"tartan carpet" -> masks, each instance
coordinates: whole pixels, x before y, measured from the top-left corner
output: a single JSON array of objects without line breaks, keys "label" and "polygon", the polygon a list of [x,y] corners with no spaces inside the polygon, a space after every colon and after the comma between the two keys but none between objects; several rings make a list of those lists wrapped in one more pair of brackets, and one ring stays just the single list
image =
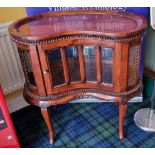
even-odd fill
[{"label": "tartan carpet", "polygon": [[155,147],[155,133],[150,133],[140,130],[135,124],[133,118],[135,112],[141,108],[150,106],[143,103],[129,103],[124,124],[125,126],[125,132],[126,134],[124,140],[119,140],[118,135],[118,108],[112,103],[80,103],[72,104],[68,104],[62,105],[57,106],[56,109],[50,108],[53,122],[53,126],[55,135],[55,141],[53,145],[49,144],[48,130],[43,119],[41,115],[40,108],[33,106],[29,106],[25,108],[11,114],[12,119],[20,142],[21,147],[28,148],[56,148],[65,147],[72,148],[78,147],[82,148],[86,147],[101,148],[115,148],[148,147]]}]

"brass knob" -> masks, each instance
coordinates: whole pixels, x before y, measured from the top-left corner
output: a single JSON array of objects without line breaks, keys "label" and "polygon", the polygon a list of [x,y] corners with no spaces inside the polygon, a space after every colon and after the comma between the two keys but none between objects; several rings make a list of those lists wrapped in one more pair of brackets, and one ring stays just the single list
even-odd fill
[{"label": "brass knob", "polygon": [[48,70],[44,70],[43,73],[44,75],[48,73],[49,71]]}]

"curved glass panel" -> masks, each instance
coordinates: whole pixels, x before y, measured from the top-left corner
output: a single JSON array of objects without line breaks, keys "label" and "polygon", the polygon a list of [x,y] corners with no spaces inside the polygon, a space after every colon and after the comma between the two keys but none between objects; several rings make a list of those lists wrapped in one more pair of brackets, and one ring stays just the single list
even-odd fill
[{"label": "curved glass panel", "polygon": [[102,70],[102,82],[105,83],[109,84],[113,84],[113,78],[112,80],[113,74],[112,76],[113,61],[113,49],[111,48],[101,48],[101,54]]},{"label": "curved glass panel", "polygon": [[96,82],[97,78],[96,80],[96,46],[84,46],[83,49],[83,51],[85,63],[86,77],[86,81],[92,81]]},{"label": "curved glass panel", "polygon": [[49,66],[52,78],[53,85],[55,86],[60,85],[65,83],[64,73],[63,69],[63,65],[62,60],[60,48],[58,49],[53,49],[48,51],[47,54]]},{"label": "curved glass panel", "polygon": [[70,80],[72,82],[79,81],[81,80],[80,73],[79,57],[78,52],[78,47],[76,46],[69,46],[65,47],[65,49],[67,60],[69,72]]}]

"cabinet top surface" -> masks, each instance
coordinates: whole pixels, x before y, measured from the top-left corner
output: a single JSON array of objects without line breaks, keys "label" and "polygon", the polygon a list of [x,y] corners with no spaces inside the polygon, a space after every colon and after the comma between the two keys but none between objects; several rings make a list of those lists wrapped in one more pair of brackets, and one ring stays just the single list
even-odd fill
[{"label": "cabinet top surface", "polygon": [[132,13],[116,11],[98,10],[78,10],[74,11],[63,11],[51,12],[34,16],[29,17],[21,19],[14,23],[9,27],[9,31],[13,38],[14,37],[23,38],[32,40],[35,39],[42,39],[42,38],[58,36],[64,34],[69,34],[73,33],[74,34],[78,33],[105,34],[109,36],[118,37],[126,37],[127,35],[136,33],[146,28],[147,23],[145,18],[142,16],[137,15]]}]

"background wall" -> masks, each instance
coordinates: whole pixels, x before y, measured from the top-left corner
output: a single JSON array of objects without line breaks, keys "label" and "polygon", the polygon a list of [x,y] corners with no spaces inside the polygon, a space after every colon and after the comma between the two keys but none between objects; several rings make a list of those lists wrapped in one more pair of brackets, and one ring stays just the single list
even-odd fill
[{"label": "background wall", "polygon": [[8,22],[22,18],[28,15],[26,15],[26,11],[25,7],[12,7],[14,8],[10,7],[1,7],[0,10],[0,24]]},{"label": "background wall", "polygon": [[[147,42],[145,52],[145,58],[144,56],[145,60],[144,58],[145,62],[145,67],[146,67],[152,71],[155,72],[155,32],[150,25],[150,22],[147,30]],[[145,74],[144,75],[143,82],[144,86],[143,91],[144,97],[149,97],[147,96],[151,97],[152,95],[153,88],[154,84],[154,79],[153,79],[149,76]]]},{"label": "background wall", "polygon": [[147,30],[147,35],[148,33],[147,38],[147,43],[145,53],[145,67],[147,67],[153,71],[155,72],[155,32],[150,25]]}]

